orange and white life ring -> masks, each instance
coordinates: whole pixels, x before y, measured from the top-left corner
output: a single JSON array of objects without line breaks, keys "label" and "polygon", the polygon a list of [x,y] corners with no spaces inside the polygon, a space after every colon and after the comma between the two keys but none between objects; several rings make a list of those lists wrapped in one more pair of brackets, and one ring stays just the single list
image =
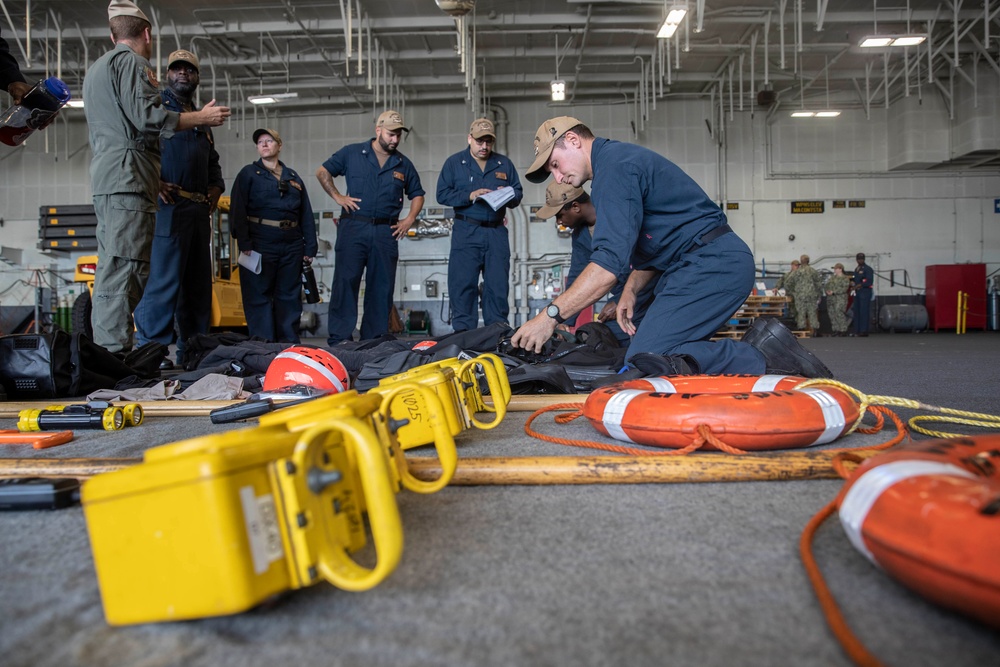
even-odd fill
[{"label": "orange and white life ring", "polygon": [[1000,629],[1000,569],[997,558],[1000,553],[1000,435],[918,442],[868,459],[852,473],[837,499],[840,521],[854,547],[898,581],[932,601],[968,615]]},{"label": "orange and white life ring", "polygon": [[734,393],[763,392],[793,389],[808,378],[799,376],[777,375],[718,374],[716,375],[680,375],[664,376],[626,381],[615,385],[630,389],[636,389],[666,393]]},{"label": "orange and white life ring", "polygon": [[[688,446],[698,435],[699,426],[707,426],[715,436],[729,446],[749,451],[797,448],[829,443],[845,434],[859,418],[859,406],[848,392],[833,386],[817,386],[796,390],[720,393],[671,393],[630,388],[624,383],[594,390],[583,404],[582,413],[598,431],[618,440],[659,447],[680,448]],[[715,449],[709,442],[705,448]]]}]

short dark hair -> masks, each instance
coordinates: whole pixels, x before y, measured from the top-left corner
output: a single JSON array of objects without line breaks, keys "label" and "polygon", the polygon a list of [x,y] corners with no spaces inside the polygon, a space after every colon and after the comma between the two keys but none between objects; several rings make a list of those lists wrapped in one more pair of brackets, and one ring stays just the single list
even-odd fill
[{"label": "short dark hair", "polygon": [[151,24],[147,21],[138,17],[132,16],[117,16],[110,19],[109,23],[112,35],[116,43],[122,40],[130,40],[138,38],[142,36],[144,30],[151,29]]},{"label": "short dark hair", "polygon": [[594,139],[594,136],[591,130],[585,125],[581,123],[570,128],[557,139],[554,146],[562,148],[565,144],[565,139],[566,133],[571,132],[575,133],[583,139]]},{"label": "short dark hair", "polygon": [[856,255],[856,259],[859,260],[865,260],[865,254],[863,253],[859,253]]}]

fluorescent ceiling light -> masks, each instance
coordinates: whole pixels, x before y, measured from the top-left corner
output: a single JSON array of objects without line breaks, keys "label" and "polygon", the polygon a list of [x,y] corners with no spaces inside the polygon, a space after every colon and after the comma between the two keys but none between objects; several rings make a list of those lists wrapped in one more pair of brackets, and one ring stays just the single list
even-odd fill
[{"label": "fluorescent ceiling light", "polygon": [[926,39],[926,35],[905,35],[896,38],[892,43],[892,46],[914,46],[923,43]]},{"label": "fluorescent ceiling light", "polygon": [[841,111],[835,110],[822,110],[818,111],[802,110],[798,110],[790,113],[791,117],[804,118],[831,118],[838,117],[841,113]]},{"label": "fluorescent ceiling light", "polygon": [[670,11],[666,19],[666,23],[678,25],[685,16],[687,11],[686,8],[675,8]]},{"label": "fluorescent ceiling light", "polygon": [[896,47],[914,46],[923,43],[926,39],[926,35],[918,34],[908,34],[904,35],[870,35],[865,37],[860,40],[859,45],[862,48]]},{"label": "fluorescent ceiling light", "polygon": [[672,37],[678,28],[678,24],[665,21],[660,28],[657,34],[657,38],[662,39],[668,39]]},{"label": "fluorescent ceiling light", "polygon": [[262,104],[273,104],[283,100],[297,98],[298,94],[294,91],[289,93],[267,94],[255,95],[249,96],[247,99],[250,103],[259,105]]},{"label": "fluorescent ceiling light", "polygon": [[84,108],[84,100],[80,98],[74,98],[69,100],[66,104],[67,107],[74,108]]},{"label": "fluorescent ceiling light", "polygon": [[550,82],[551,90],[551,97],[552,101],[565,101],[565,80],[554,80]]}]

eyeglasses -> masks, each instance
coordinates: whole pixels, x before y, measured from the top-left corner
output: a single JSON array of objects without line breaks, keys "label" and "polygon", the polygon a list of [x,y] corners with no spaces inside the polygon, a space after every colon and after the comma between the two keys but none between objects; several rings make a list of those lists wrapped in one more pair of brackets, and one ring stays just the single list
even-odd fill
[{"label": "eyeglasses", "polygon": [[481,139],[477,138],[473,138],[476,144],[483,145],[493,145],[495,142],[495,138],[487,136]]}]

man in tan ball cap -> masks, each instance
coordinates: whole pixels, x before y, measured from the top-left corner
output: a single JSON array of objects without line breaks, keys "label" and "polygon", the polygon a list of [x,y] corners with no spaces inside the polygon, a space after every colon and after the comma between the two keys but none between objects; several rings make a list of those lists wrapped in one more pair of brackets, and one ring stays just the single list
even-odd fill
[{"label": "man in tan ball cap", "polygon": [[[522,187],[513,162],[506,156],[494,151],[497,136],[494,124],[489,118],[478,118],[471,123],[467,139],[468,147],[450,156],[445,162],[439,176],[436,197],[439,204],[452,207],[454,214],[448,274],[448,284],[453,329],[458,332],[479,327],[479,307],[481,302],[483,326],[507,321],[509,310],[510,259],[511,255],[506,218],[507,209],[518,207],[522,199]],[[503,190],[509,194],[509,199],[495,208],[482,197]],[[480,274],[482,278],[482,292],[480,296]]]},{"label": "man in tan ball cap", "polygon": [[[557,183],[579,187],[588,180],[597,215],[591,260],[571,287],[559,295],[543,312],[523,325],[512,338],[512,345],[539,352],[557,325],[604,296],[622,275],[629,274],[617,308],[617,321],[631,337],[624,370],[640,377],[647,373],[642,363],[660,373],[740,373],[759,374],[778,372],[816,377],[831,377],[832,373],[776,320],[760,320],[742,341],[710,339],[742,304],[754,286],[754,259],[748,246],[734,233],[720,208],[691,177],[670,161],[645,147],[597,137],[577,118],[562,116],[541,123],[534,138],[535,159],[526,172],[526,179],[541,184],[551,174]],[[654,284],[655,296],[639,328],[634,320],[639,292],[649,284]]]},{"label": "man in tan ball cap", "polygon": [[201,126],[219,126],[230,114],[229,108],[217,106],[214,99],[200,110],[180,113],[166,109],[161,103],[159,85],[149,60],[152,50],[151,24],[145,14],[130,0],[113,0],[108,7],[109,25],[115,48],[102,56],[88,69],[83,94],[93,157],[91,165],[92,192],[97,219],[98,261],[94,284],[92,322],[95,341],[113,353],[127,353],[133,346],[133,312],[142,297],[149,274],[149,263],[160,182],[160,138],[169,139],[175,132]]}]

